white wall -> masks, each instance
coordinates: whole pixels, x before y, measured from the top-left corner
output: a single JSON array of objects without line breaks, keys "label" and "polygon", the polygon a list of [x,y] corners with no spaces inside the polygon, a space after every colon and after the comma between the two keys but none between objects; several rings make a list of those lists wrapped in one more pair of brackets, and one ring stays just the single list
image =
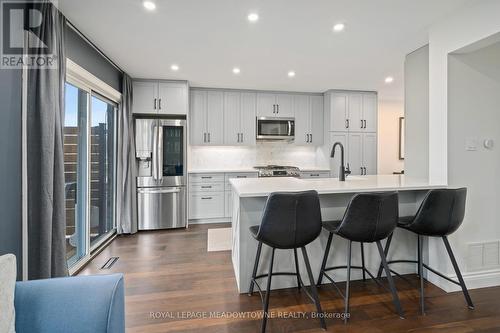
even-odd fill
[{"label": "white wall", "polygon": [[[473,2],[430,28],[429,35],[429,120],[428,124],[429,132],[429,180],[435,184],[445,184],[449,183],[453,186],[469,185],[472,189],[469,199],[464,227],[450,237],[452,247],[458,249],[457,258],[461,266],[466,270],[465,279],[470,287],[481,287],[500,284],[500,272],[490,272],[476,273],[468,272],[465,263],[466,255],[463,250],[466,243],[476,240],[485,240],[498,236],[487,232],[471,233],[472,229],[487,229],[495,222],[491,215],[495,213],[493,207],[477,206],[473,202],[478,202],[483,198],[495,198],[495,193],[484,193],[474,190],[475,186],[467,181],[464,174],[457,176],[466,169],[470,173],[477,173],[485,182],[492,181],[496,175],[487,173],[483,166],[474,164],[474,168],[464,168],[457,163],[465,163],[472,162],[463,156],[459,158],[458,149],[455,145],[464,145],[463,139],[455,138],[456,130],[455,126],[459,127],[454,118],[448,124],[448,118],[452,111],[448,104],[449,74],[449,68],[457,65],[453,60],[449,63],[449,54],[500,32],[500,1],[491,0]],[[428,247],[429,255],[429,264],[446,274],[453,276],[453,271],[446,256],[444,248],[439,241],[434,239],[429,241]],[[430,281],[447,290],[456,290],[456,288],[448,283],[431,275]],[[468,112],[474,112],[475,104],[483,102],[478,100],[471,103]],[[482,126],[488,129],[487,119],[483,119]],[[460,75],[454,72],[451,76],[454,81],[454,75]],[[450,101],[451,105],[455,105],[455,101]],[[448,135],[448,128],[453,136]],[[458,140],[450,143],[449,140]],[[452,155],[449,157],[449,148]]]},{"label": "white wall", "polygon": [[484,0],[482,1],[470,2],[470,6],[465,7],[447,18],[431,27],[429,33],[429,139],[429,178],[431,182],[438,184],[446,184],[448,167],[447,162],[447,122],[448,102],[447,98],[448,86],[448,54],[483,39],[500,32],[500,0]]},{"label": "white wall", "polygon": [[[483,145],[484,139],[493,139],[496,143],[500,143],[500,71],[500,43],[469,54],[457,55],[450,55],[448,61],[448,182],[451,187],[468,187],[467,213],[463,225],[452,237],[455,253],[461,260],[463,270],[466,276],[484,276],[479,280],[469,282],[473,286],[496,285],[500,284],[499,242],[500,238],[500,178],[497,173],[500,168],[499,145],[487,150]],[[478,244],[489,242],[488,250],[483,250],[483,256],[477,254]],[[477,150],[467,150],[465,145],[473,140],[477,143]],[[469,251],[470,243],[475,243],[474,251]],[[492,68],[486,68],[484,64],[489,64]]]},{"label": "white wall", "polygon": [[398,172],[404,169],[404,161],[399,159],[399,118],[404,116],[404,105],[402,101],[379,101],[378,106],[378,174],[391,174],[396,171]]},{"label": "white wall", "polygon": [[405,143],[405,174],[408,176],[423,179],[429,179],[429,46],[424,46],[407,55],[405,59],[405,118],[406,122]]},{"label": "white wall", "polygon": [[241,147],[233,146],[191,146],[188,151],[189,169],[215,169],[246,168],[258,165],[276,164],[297,166],[301,168],[323,166],[328,169],[328,160],[322,156],[321,150],[314,147],[302,146],[280,142],[266,142],[262,143],[258,143],[254,146]]}]

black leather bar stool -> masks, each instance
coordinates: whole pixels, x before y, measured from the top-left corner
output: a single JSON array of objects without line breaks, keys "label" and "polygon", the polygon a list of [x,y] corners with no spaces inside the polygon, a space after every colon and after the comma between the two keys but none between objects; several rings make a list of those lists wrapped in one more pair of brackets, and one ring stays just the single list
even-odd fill
[{"label": "black leather bar stool", "polygon": [[[458,229],[462,223],[464,218],[467,188],[460,188],[458,189],[438,189],[430,190],[426,195],[415,216],[401,217],[397,226],[417,234],[418,241],[417,254],[417,261],[413,260],[393,260],[388,262],[388,264],[405,262],[418,264],[418,274],[420,278],[420,293],[421,313],[425,314],[423,268],[461,287],[464,296],[469,308],[473,309],[474,307],[457,263],[447,237]],[[423,237],[441,237],[443,241],[450,259],[454,268],[458,281],[453,280],[423,263]],[[392,238],[392,233],[387,240],[384,253],[388,253]],[[377,276],[380,277],[382,273],[381,265]],[[397,275],[398,273],[391,271]]]},{"label": "black leather bar stool", "polygon": [[[310,283],[311,294],[304,289],[315,305],[318,313],[321,327],[326,330],[326,325],[320,303],[305,246],[315,240],[321,232],[321,215],[319,198],[317,191],[306,191],[302,192],[295,192],[273,193],[268,197],[261,224],[250,227],[250,231],[255,239],[259,242],[251,281],[249,289],[250,297],[256,285],[262,297],[262,290],[256,280],[267,276],[267,287],[263,304],[264,314],[260,331],[265,333],[268,315],[270,291],[272,276],[281,275],[292,275],[297,277],[298,288],[304,286],[300,277],[297,254],[297,248],[301,249]],[[293,250],[295,259],[295,273],[281,272],[273,272],[274,253],[276,249]],[[272,252],[268,274],[257,275],[258,266],[263,243],[272,248]]]},{"label": "black leather bar stool", "polygon": [[[352,268],[362,269],[363,273],[367,273],[376,283],[385,288],[371,273],[364,265],[364,257],[362,260],[362,266],[351,266],[351,256],[352,242],[369,243],[376,243],[385,271],[389,273],[389,268],[387,264],[381,241],[390,235],[396,227],[398,220],[398,196],[396,192],[387,192],[385,193],[364,193],[353,196],[341,221],[332,221],[324,222],[323,226],[329,233],[329,237],[327,243],[317,284],[319,286],[322,282],[323,277],[327,278],[334,286],[345,301],[345,321],[347,321],[349,310],[350,276]],[[347,253],[347,266],[342,266],[326,267],[334,233],[348,240]],[[327,274],[327,271],[336,269],[347,269],[347,273],[345,295],[340,291],[332,277]],[[393,302],[400,317],[403,319],[404,315],[392,276],[388,274],[388,279],[389,288],[393,298]],[[362,250],[362,258],[364,255],[364,251]]]}]

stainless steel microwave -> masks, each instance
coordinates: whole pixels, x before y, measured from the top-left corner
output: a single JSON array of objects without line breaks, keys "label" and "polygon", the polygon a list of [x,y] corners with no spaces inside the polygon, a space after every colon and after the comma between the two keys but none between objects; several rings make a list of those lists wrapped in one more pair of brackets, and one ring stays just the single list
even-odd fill
[{"label": "stainless steel microwave", "polygon": [[269,117],[257,117],[256,130],[256,139],[261,141],[268,140],[284,140],[289,141],[294,140],[295,132],[295,118]]}]

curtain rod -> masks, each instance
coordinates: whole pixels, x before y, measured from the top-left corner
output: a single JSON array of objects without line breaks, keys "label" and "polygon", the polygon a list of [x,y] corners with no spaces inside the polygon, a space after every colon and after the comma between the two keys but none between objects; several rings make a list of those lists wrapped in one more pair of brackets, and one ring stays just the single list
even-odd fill
[{"label": "curtain rod", "polygon": [[81,37],[93,48],[102,56],[112,65],[123,74],[127,73],[122,69],[112,60],[102,51],[85,35],[70,21],[67,18],[66,23],[71,29],[72,29]]}]

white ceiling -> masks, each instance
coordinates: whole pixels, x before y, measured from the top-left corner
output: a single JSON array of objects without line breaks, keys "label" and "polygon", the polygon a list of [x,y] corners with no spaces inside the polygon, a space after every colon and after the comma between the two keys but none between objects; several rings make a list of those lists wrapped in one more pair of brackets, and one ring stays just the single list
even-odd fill
[{"label": "white ceiling", "polygon": [[[405,54],[427,43],[427,30],[430,25],[465,4],[469,0],[265,0],[257,1],[235,0],[156,0],[158,10],[147,13],[140,0],[59,0],[59,7],[68,18],[105,53],[134,78],[188,79],[193,86],[321,92],[331,88],[377,90],[381,99],[400,100],[403,96],[403,64]],[[338,22],[345,22],[345,32],[333,33],[332,26]],[[260,19],[255,23],[248,22],[247,15],[253,11],[258,12]],[[384,84],[384,78],[389,75],[396,78],[391,85]],[[172,72],[170,67],[174,62],[180,66],[179,72]],[[242,68],[239,76],[231,73],[234,66]],[[295,78],[287,77],[288,70],[295,70]]]}]

